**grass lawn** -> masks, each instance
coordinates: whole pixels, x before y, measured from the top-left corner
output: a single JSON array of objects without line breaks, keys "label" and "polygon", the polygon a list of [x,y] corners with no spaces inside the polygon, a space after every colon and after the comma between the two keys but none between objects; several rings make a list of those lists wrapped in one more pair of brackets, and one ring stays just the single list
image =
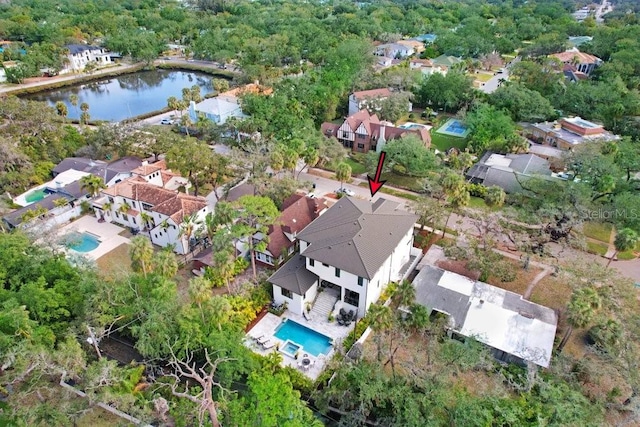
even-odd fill
[{"label": "grass lawn", "polygon": [[561,310],[565,308],[569,301],[572,292],[572,288],[570,284],[558,277],[547,275],[536,285],[530,298],[531,301],[556,310]]},{"label": "grass lawn", "polygon": [[522,295],[526,290],[530,283],[541,270],[541,269],[530,265],[528,270],[524,270],[521,263],[519,261],[509,258],[505,258],[506,261],[513,266],[513,268],[516,273],[516,278],[510,282],[503,282],[498,278],[493,276],[489,276],[487,283],[500,288]]},{"label": "grass lawn", "polygon": [[[408,193],[384,186],[379,190],[379,192],[392,195],[394,196],[403,198],[414,201],[418,200],[420,196],[415,194]],[[358,184],[360,187],[369,188],[368,183],[361,182],[363,183]]]},{"label": "grass lawn", "polygon": [[583,226],[583,232],[585,236],[608,244],[610,240],[611,232],[613,231],[613,227],[611,224],[598,222],[585,222]]},{"label": "grass lawn", "polygon": [[468,207],[472,208],[491,209],[487,205],[483,198],[478,197],[474,196],[471,196],[469,202]]},{"label": "grass lawn", "polygon": [[587,252],[603,256],[605,255],[608,249],[608,245],[607,244],[588,241],[587,244]]},{"label": "grass lawn", "polygon": [[352,171],[352,175],[360,175],[366,172],[365,166],[349,157],[348,157],[343,161],[346,163],[351,167]]},{"label": "grass lawn", "polygon": [[129,244],[124,243],[101,257],[96,261],[98,268],[106,278],[114,278],[123,273],[131,273],[131,259],[129,255]]},{"label": "grass lawn", "polygon": [[406,176],[402,175],[398,175],[393,173],[386,173],[382,175],[381,179],[387,181],[391,185],[413,191],[419,191],[423,190],[420,178]]},{"label": "grass lawn", "polygon": [[452,147],[458,148],[460,150],[464,150],[467,145],[467,139],[448,135],[440,134],[434,130],[431,133],[431,139],[432,145],[440,151],[445,151]]},{"label": "grass lawn", "polygon": [[617,256],[618,259],[621,260],[631,260],[636,258],[633,250],[628,251],[620,252],[619,252]]},{"label": "grass lawn", "polygon": [[474,79],[475,80],[482,82],[486,82],[492,78],[493,76],[493,74],[492,73],[488,73],[480,72],[480,73],[471,75]]}]

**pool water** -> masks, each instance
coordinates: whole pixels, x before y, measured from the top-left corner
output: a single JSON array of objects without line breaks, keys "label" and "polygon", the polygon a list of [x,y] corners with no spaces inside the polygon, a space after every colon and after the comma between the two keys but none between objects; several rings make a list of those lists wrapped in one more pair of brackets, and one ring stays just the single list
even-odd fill
[{"label": "pool water", "polygon": [[44,188],[34,190],[26,194],[25,197],[26,202],[31,203],[33,203],[42,200],[47,194]]},{"label": "pool water", "polygon": [[288,340],[281,350],[282,352],[291,356],[294,357],[297,351],[302,347],[298,345],[289,341]]},{"label": "pool water", "polygon": [[304,326],[294,321],[287,319],[277,328],[274,336],[284,341],[291,341],[302,346],[302,351],[316,357],[322,354],[328,354],[332,346],[330,338]]},{"label": "pool water", "polygon": [[459,122],[455,121],[452,121],[446,129],[446,131],[453,133],[462,134],[466,132],[467,128]]},{"label": "pool water", "polygon": [[86,233],[73,233],[67,240],[65,245],[66,247],[75,251],[84,253],[89,252],[95,249],[99,246],[100,242],[96,237],[90,234]]}]

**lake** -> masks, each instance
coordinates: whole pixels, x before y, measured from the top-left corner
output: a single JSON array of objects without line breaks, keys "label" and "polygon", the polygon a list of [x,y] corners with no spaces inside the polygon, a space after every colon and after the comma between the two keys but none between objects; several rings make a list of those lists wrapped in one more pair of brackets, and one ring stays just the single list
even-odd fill
[{"label": "lake", "polygon": [[[68,118],[78,119],[80,114],[80,104],[84,102],[89,105],[89,113],[91,120],[118,121],[167,107],[167,98],[174,96],[180,99],[182,95],[182,89],[197,84],[200,88],[202,96],[213,91],[212,76],[202,73],[190,71],[162,70],[151,70],[100,79],[95,81],[29,95],[23,98],[40,101],[44,101],[53,106],[60,100],[68,106]],[[69,96],[75,93],[79,99],[77,107],[70,105]]]}]

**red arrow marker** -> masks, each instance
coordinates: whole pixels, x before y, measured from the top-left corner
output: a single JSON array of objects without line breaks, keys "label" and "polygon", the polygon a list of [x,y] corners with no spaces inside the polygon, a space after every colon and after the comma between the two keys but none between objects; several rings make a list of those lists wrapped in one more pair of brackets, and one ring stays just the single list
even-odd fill
[{"label": "red arrow marker", "polygon": [[374,180],[368,175],[368,180],[371,194],[372,198],[376,193],[384,184],[387,180],[380,181],[380,178],[386,153],[387,152],[381,151],[380,154]]}]

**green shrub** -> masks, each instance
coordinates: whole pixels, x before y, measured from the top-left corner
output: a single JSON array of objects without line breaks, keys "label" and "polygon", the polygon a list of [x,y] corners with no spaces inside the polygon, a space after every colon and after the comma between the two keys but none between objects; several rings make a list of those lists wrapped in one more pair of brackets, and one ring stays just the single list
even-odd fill
[{"label": "green shrub", "polygon": [[480,197],[478,198],[483,198],[486,196],[487,192],[487,187],[481,184],[471,183],[470,183],[466,185],[471,196]]},{"label": "green shrub", "polygon": [[367,316],[357,322],[354,330],[350,332],[348,336],[344,338],[343,343],[343,348],[347,351],[349,350],[365,331],[369,325],[369,321]]}]

